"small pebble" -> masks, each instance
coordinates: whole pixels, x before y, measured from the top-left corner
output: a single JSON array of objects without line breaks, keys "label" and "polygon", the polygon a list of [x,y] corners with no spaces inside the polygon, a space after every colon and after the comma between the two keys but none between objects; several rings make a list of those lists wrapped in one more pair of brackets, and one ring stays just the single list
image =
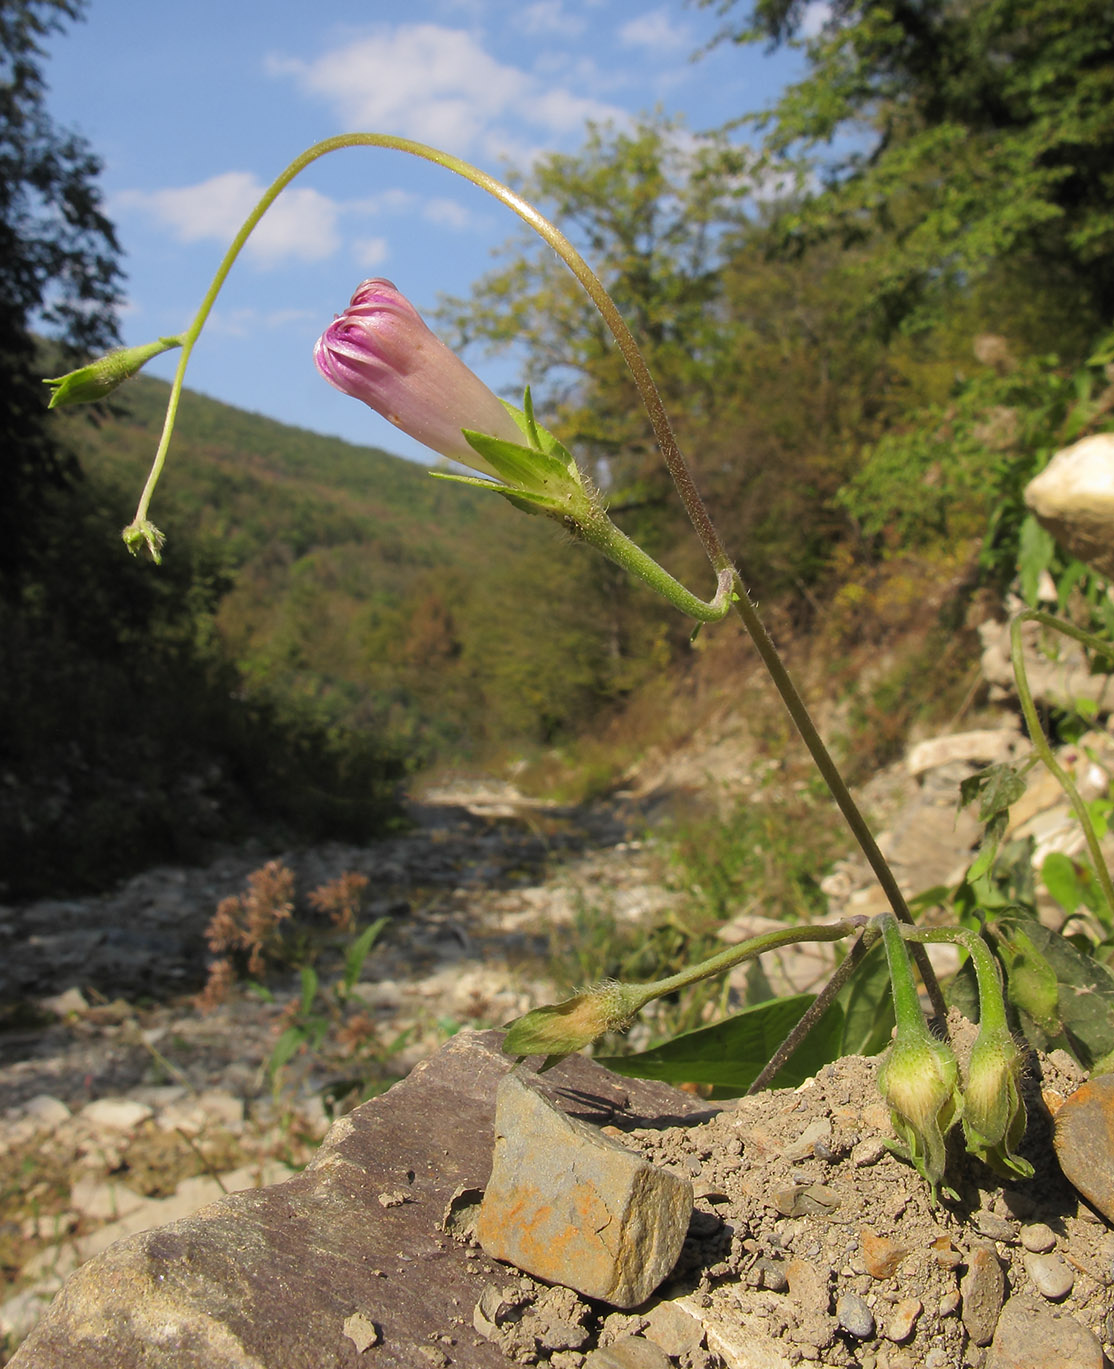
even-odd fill
[{"label": "small pebble", "polygon": [[856,1293],[844,1293],[837,1299],[836,1314],[840,1327],[849,1334],[861,1340],[869,1339],[874,1333],[875,1325],[873,1314],[865,1302]]},{"label": "small pebble", "polygon": [[967,1260],[967,1272],[961,1280],[962,1306],[962,1320],[973,1343],[979,1346],[988,1345],[992,1340],[1005,1297],[1005,1276],[996,1252],[992,1245],[977,1245],[972,1248]]},{"label": "small pebble", "polygon": [[1015,1230],[1012,1224],[997,1214],[985,1211],[980,1211],[975,1215],[974,1224],[979,1233],[993,1240],[1012,1243],[1017,1239]]},{"label": "small pebble", "polygon": [[1020,1233],[1020,1242],[1026,1251],[1037,1254],[1047,1253],[1053,1249],[1056,1243],[1055,1235],[1049,1226],[1043,1222],[1022,1226]]},{"label": "small pebble", "polygon": [[921,1300],[911,1297],[903,1299],[895,1305],[886,1322],[883,1333],[886,1338],[896,1343],[904,1342],[912,1333],[917,1319],[923,1310]]},{"label": "small pebble", "polygon": [[1041,1294],[1050,1301],[1060,1301],[1070,1293],[1074,1282],[1074,1276],[1063,1260],[1058,1255],[1040,1254],[1027,1254],[1024,1258],[1024,1265],[1029,1278]]},{"label": "small pebble", "polygon": [[956,1314],[960,1308],[961,1298],[960,1292],[956,1289],[944,1295],[940,1300],[938,1307],[939,1317],[948,1317]]},{"label": "small pebble", "polygon": [[903,1259],[909,1254],[909,1248],[888,1237],[875,1234],[866,1227],[860,1230],[860,1245],[865,1269],[873,1278],[881,1280],[892,1277]]},{"label": "small pebble", "polygon": [[886,1148],[882,1141],[876,1138],[869,1138],[859,1142],[853,1147],[850,1156],[852,1163],[857,1167],[866,1167],[877,1163],[886,1153]]}]

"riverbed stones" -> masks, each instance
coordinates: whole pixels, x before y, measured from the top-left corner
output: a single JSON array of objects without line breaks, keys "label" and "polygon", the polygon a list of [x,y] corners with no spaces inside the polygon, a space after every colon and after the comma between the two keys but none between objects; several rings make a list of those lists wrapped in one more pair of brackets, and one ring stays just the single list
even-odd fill
[{"label": "riverbed stones", "polygon": [[693,1205],[692,1183],[652,1164],[596,1129],[565,1115],[517,1070],[507,1075],[498,1087],[493,1168],[476,1223],[476,1237],[487,1254],[535,1275],[624,1309],[644,1302],[673,1268],[687,1233]]},{"label": "riverbed stones", "polygon": [[1114,1223],[1114,1074],[1104,1074],[1082,1085],[1057,1110],[1054,1120],[1054,1146],[1063,1173],[1078,1191],[1110,1221]]},{"label": "riverbed stones", "polygon": [[1022,1295],[1010,1298],[1002,1313],[986,1363],[986,1369],[1102,1369],[1105,1364],[1102,1345],[1092,1332],[1072,1317],[1058,1313]]},{"label": "riverbed stones", "polygon": [[974,1345],[981,1346],[991,1344],[1003,1305],[1006,1289],[1004,1272],[993,1245],[980,1243],[973,1245],[967,1259],[967,1270],[961,1281],[962,1308],[961,1319]]}]

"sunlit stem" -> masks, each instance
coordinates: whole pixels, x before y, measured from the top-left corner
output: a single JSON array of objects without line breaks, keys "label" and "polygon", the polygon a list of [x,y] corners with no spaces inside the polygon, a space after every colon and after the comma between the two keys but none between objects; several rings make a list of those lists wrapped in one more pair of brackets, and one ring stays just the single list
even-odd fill
[{"label": "sunlit stem", "polygon": [[700,622],[714,622],[722,620],[729,611],[734,597],[736,577],[732,568],[726,567],[719,572],[716,597],[706,603],[695,596],[618,528],[602,513],[598,516],[579,522],[574,530],[578,536],[598,548],[611,560],[646,583],[682,613]]},{"label": "sunlit stem", "polygon": [[[534,229],[564,261],[590,297],[618,344],[646,409],[662,456],[684,507],[718,578],[718,593],[709,606],[693,596],[697,621],[714,621],[730,592],[723,588],[727,571],[735,578],[734,604],[812,757],[884,891],[895,916],[907,924],[913,921],[905,900],[890,869],[817,730],[807,708],[751,602],[701,498],[673,431],[655,382],[631,332],[601,281],[565,235],[514,190],[464,160],[419,142],[386,134],[347,133],[319,142],[291,162],[260,199],[230,245],[192,323],[182,336],[182,352],[175,375],[159,445],[132,524],[123,534],[130,547],[145,539],[157,556],[153,541],[157,535],[147,519],[150,501],[164,465],[189,357],[226,277],[253,230],[275,199],[303,170],[330,152],[351,147],[382,147],[415,156],[454,172],[492,195]],[[942,994],[923,948],[912,948],[935,1013],[942,1018],[946,1014]]]},{"label": "sunlit stem", "polygon": [[879,933],[876,928],[869,926],[863,928],[848,952],[820,992],[748,1088],[747,1095],[754,1095],[764,1090],[792,1057],[800,1045],[830,1007],[839,993],[877,941]]},{"label": "sunlit stem", "polygon": [[1040,722],[1027,676],[1021,630],[1024,622],[1033,621],[1070,637],[1100,654],[1109,656],[1111,645],[1065,621],[1041,610],[1029,609],[1016,615],[1010,624],[1011,662],[1017,684],[1019,699],[1032,744],[1043,763],[1063,789],[1084,836],[1094,871],[1107,907],[1106,927],[1114,927],[1114,886],[1088,809],[1069,774],[1056,760]]},{"label": "sunlit stem", "polygon": [[911,928],[901,927],[900,934],[905,941],[920,944],[956,944],[971,956],[979,998],[979,1025],[989,1031],[1008,1031],[1003,990],[997,963],[989,948],[978,933],[965,928]]},{"label": "sunlit stem", "polygon": [[929,1036],[928,1030],[913,976],[907,947],[901,929],[894,918],[887,913],[874,920],[881,930],[889,971],[897,1030],[906,1037]]},{"label": "sunlit stem", "polygon": [[638,992],[632,1000],[632,1012],[640,1011],[650,1001],[717,975],[764,953],[784,946],[806,942],[823,942],[840,940],[863,929],[862,918],[851,918],[828,924],[788,927],[750,938],[672,976],[640,986],[628,986]]}]

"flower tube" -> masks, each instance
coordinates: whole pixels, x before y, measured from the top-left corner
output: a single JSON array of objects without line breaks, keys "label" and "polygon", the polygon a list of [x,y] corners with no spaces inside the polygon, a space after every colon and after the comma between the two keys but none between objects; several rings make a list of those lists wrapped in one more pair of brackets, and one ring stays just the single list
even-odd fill
[{"label": "flower tube", "polygon": [[522,433],[502,403],[427,326],[417,311],[390,281],[379,278],[365,281],[356,290],[347,309],[330,324],[315,346],[314,360],[323,377],[337,389],[364,402],[405,433],[440,454],[489,476],[494,470],[464,439],[463,428],[521,445]]}]

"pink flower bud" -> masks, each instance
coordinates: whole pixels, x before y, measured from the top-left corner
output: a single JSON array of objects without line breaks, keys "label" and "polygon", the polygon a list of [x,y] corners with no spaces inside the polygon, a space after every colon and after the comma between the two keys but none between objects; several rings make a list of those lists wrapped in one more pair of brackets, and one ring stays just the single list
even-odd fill
[{"label": "pink flower bud", "polygon": [[346,311],[335,319],[315,345],[314,360],[323,377],[338,390],[363,401],[401,430],[438,453],[489,475],[493,469],[466,443],[461,430],[466,429],[521,445],[523,435],[498,398],[434,335],[408,300],[386,279],[370,279],[359,285]]}]

